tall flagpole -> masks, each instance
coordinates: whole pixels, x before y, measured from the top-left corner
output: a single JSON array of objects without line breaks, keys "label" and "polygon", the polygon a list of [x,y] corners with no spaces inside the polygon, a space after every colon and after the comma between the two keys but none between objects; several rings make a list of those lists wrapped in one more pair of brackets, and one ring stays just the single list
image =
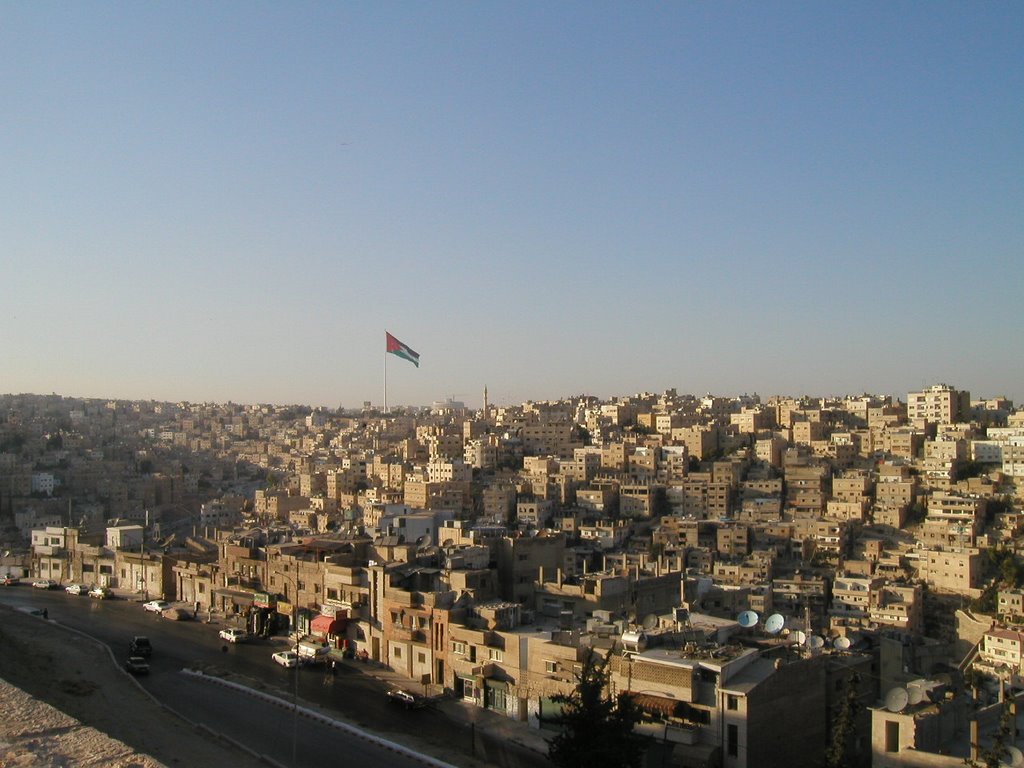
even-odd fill
[{"label": "tall flagpole", "polygon": [[387,349],[387,341],[386,344],[386,349],[384,359],[384,415],[388,414],[387,413],[387,358],[388,354]]}]

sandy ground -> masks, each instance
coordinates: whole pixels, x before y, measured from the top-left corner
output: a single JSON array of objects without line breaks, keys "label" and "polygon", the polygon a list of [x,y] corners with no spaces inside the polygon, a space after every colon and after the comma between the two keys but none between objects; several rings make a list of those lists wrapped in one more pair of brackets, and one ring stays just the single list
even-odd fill
[{"label": "sandy ground", "polygon": [[233,766],[253,768],[267,764],[200,729],[196,729],[158,705],[116,665],[103,645],[53,626],[39,633],[41,619],[0,605],[0,765],[4,768],[52,768],[67,766],[112,766],[116,768],[147,768],[158,766]]}]

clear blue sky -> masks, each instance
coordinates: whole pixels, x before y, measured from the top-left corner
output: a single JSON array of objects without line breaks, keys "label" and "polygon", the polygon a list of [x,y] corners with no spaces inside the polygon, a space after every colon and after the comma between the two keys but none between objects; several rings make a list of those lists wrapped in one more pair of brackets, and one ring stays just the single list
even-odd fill
[{"label": "clear blue sky", "polygon": [[385,328],[422,355],[420,369],[392,356],[387,364],[389,404],[422,403],[452,395],[476,405],[486,384],[493,402],[658,391],[776,394],[904,393],[943,381],[983,396],[1024,396],[1024,2],[695,3],[519,2],[340,3],[32,2],[0,6],[0,392],[53,392],[79,396],[353,405],[383,399]]}]

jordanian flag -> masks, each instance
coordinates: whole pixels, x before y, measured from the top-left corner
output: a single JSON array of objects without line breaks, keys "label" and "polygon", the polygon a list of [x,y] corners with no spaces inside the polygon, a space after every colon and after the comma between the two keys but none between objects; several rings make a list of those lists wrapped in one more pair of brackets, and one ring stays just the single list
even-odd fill
[{"label": "jordanian flag", "polygon": [[386,352],[393,354],[412,363],[418,367],[419,365],[419,354],[386,331]]}]

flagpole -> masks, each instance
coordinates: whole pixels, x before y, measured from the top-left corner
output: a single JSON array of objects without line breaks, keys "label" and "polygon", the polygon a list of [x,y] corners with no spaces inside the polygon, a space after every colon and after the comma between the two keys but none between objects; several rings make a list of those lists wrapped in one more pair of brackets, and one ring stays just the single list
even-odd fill
[{"label": "flagpole", "polygon": [[387,348],[387,343],[386,348],[384,359],[384,410],[383,412],[385,416],[387,413],[387,359],[388,355]]}]

